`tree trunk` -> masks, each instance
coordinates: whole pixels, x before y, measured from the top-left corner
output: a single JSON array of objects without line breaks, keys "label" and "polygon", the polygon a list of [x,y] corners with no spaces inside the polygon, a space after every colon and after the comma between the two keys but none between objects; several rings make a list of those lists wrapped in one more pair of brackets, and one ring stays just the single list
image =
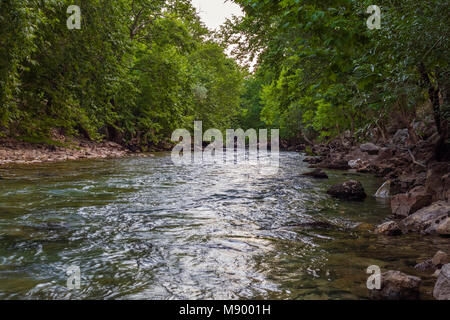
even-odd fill
[{"label": "tree trunk", "polygon": [[440,95],[440,90],[439,86],[434,86],[432,83],[428,73],[425,68],[424,64],[422,62],[419,66],[419,71],[424,82],[428,89],[429,98],[432,104],[433,108],[433,114],[438,133],[441,135],[442,131],[441,120]]}]

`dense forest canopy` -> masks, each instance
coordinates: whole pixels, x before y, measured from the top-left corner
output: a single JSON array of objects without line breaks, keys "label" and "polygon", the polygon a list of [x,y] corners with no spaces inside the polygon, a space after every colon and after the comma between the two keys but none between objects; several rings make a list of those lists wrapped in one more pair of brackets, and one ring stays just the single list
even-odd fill
[{"label": "dense forest canopy", "polygon": [[[206,126],[221,128],[229,127],[234,116],[238,113],[242,76],[242,71],[235,61],[224,54],[224,50],[201,22],[190,2],[186,0],[123,0],[115,1],[103,0],[81,1],[5,0],[0,5],[0,84],[2,89],[0,94],[0,117],[1,135],[48,136],[54,128],[60,130],[66,135],[83,135],[91,139],[107,138],[131,145],[142,146],[156,144],[170,136],[172,131],[181,127],[193,127],[193,120],[203,120]],[[66,21],[70,15],[66,10],[75,3],[81,8],[81,30],[67,28]]]},{"label": "dense forest canopy", "polygon": [[[436,125],[441,135],[447,137],[449,110],[449,13],[447,0],[419,1],[414,0],[394,1],[320,0],[232,0],[244,10],[245,16],[231,18],[216,35],[203,25],[189,0],[99,0],[85,1],[3,0],[0,5],[0,135],[47,137],[56,129],[67,136],[81,135],[93,140],[108,139],[144,150],[168,140],[176,128],[192,128],[194,120],[202,120],[205,128],[279,128],[283,139],[308,141],[315,139],[325,140],[347,133],[364,140],[375,131],[383,137],[392,118],[408,127],[419,114]],[[67,29],[67,8],[74,4],[80,6],[82,13],[81,30]],[[374,3],[381,8],[381,28],[372,30],[367,27],[367,8]],[[233,47],[236,60],[246,61],[258,56],[258,62],[252,73],[224,53],[227,46]]]},{"label": "dense forest canopy", "polygon": [[[431,101],[431,107],[425,114],[436,122],[439,131],[443,130],[449,115],[449,23],[450,14],[447,0],[420,1],[412,0],[395,1],[316,0],[235,0],[245,12],[245,17],[230,20],[222,30],[224,42],[235,44],[235,57],[245,60],[248,54],[259,57],[255,74],[245,80],[244,87],[241,124],[245,127],[253,127],[258,125],[279,127],[284,138],[331,138],[348,131],[361,138],[375,128],[383,135],[391,118],[397,114],[407,127],[427,101]],[[366,8],[375,4],[381,8],[381,28],[370,30],[365,22],[370,18]]]}]

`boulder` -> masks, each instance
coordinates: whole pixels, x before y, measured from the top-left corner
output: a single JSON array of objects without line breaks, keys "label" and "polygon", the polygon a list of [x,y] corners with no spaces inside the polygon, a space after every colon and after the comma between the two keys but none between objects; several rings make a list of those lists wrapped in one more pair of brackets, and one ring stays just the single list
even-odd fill
[{"label": "boulder", "polygon": [[354,180],[350,180],[343,183],[332,186],[327,192],[329,194],[334,197],[341,199],[350,200],[364,200],[367,196],[361,183],[361,182]]},{"label": "boulder", "polygon": [[365,143],[360,146],[361,151],[368,153],[370,155],[375,155],[379,154],[380,149],[381,148],[372,143]]},{"label": "boulder", "polygon": [[440,201],[421,209],[413,214],[402,220],[400,225],[404,232],[419,232],[427,234],[437,233],[437,228],[440,224],[442,222],[449,217],[450,213],[450,202]]},{"label": "boulder", "polygon": [[399,226],[395,221],[389,221],[380,225],[376,228],[375,233],[385,235],[391,236],[400,235],[402,234],[401,228]]},{"label": "boulder", "polygon": [[324,171],[320,169],[317,169],[310,172],[308,172],[301,174],[304,176],[310,176],[314,178],[323,179],[327,179],[328,177],[328,176]]},{"label": "boulder", "polygon": [[419,286],[421,282],[421,279],[417,277],[405,274],[399,271],[390,270],[386,272],[381,275],[381,290],[372,290],[370,296],[372,299],[381,300],[415,300],[419,298]]},{"label": "boulder", "polygon": [[405,194],[399,194],[394,196],[391,201],[391,208],[394,215],[406,217],[410,215],[424,207],[429,206],[432,202],[432,196],[426,192],[425,187],[419,186],[413,189],[409,192]]},{"label": "boulder", "polygon": [[[393,179],[391,185],[391,195],[395,195],[403,193],[407,193],[415,187],[425,185],[426,177],[426,172],[416,173],[418,172],[411,172],[413,173],[404,174],[398,177],[398,179]],[[398,166],[403,166],[402,164]]]},{"label": "boulder", "polygon": [[435,267],[435,268],[439,269],[444,265],[450,263],[450,256],[446,253],[442,251],[438,251],[434,256],[432,259],[432,263]]},{"label": "boulder", "polygon": [[441,234],[442,235],[450,235],[450,218],[448,217],[440,223],[437,227],[437,233]]},{"label": "boulder", "polygon": [[394,135],[392,139],[392,143],[395,145],[405,145],[407,142],[409,138],[409,134],[408,129],[399,129]]},{"label": "boulder", "polygon": [[316,166],[320,168],[325,168],[337,170],[347,170],[352,168],[348,165],[348,161],[347,161],[343,159],[327,159],[321,163]]},{"label": "boulder", "polygon": [[433,295],[435,299],[440,300],[450,300],[450,264],[447,264],[443,266],[439,275],[433,291]]}]

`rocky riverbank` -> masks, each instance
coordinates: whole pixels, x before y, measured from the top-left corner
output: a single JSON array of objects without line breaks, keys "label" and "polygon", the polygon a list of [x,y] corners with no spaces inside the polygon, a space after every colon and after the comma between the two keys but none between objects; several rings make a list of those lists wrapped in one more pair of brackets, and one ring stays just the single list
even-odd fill
[{"label": "rocky riverbank", "polygon": [[95,142],[78,139],[68,139],[64,137],[60,137],[56,140],[51,140],[44,142],[30,142],[9,138],[0,139],[0,165],[21,164],[34,164],[48,162],[54,162],[70,160],[85,159],[93,159],[116,158],[125,156],[129,154],[129,150],[116,143],[108,141],[100,142]]},{"label": "rocky riverbank", "polygon": [[[356,143],[348,135],[327,144],[316,145],[311,149],[317,156],[304,159],[314,170],[316,176],[319,169],[330,169],[351,170],[363,173],[372,173],[379,177],[383,177],[385,182],[375,196],[389,197],[391,201],[392,216],[377,227],[375,231],[378,235],[386,237],[397,236],[413,232],[447,238],[450,242],[450,152],[447,144],[443,149],[441,136],[433,126],[428,127],[423,123],[415,123],[408,129],[398,129],[389,138],[361,144]],[[407,299],[416,297],[417,289],[420,284],[420,279],[391,270],[382,276],[382,289],[374,293],[372,297],[378,299]],[[424,263],[432,266],[429,271],[436,272],[436,276],[440,273],[434,293],[436,299],[450,300],[450,282],[448,274],[450,269],[449,252],[437,252],[435,257]],[[341,199],[356,200],[347,196],[355,190],[346,189],[346,185],[357,185],[357,181],[350,181],[341,185],[335,186],[328,192],[333,195],[338,191]],[[438,259],[437,255],[441,257],[441,263],[432,264],[430,261]],[[423,264],[418,264],[417,269],[424,271]],[[420,138],[415,132],[421,132]],[[435,151],[440,147],[439,154]]]}]

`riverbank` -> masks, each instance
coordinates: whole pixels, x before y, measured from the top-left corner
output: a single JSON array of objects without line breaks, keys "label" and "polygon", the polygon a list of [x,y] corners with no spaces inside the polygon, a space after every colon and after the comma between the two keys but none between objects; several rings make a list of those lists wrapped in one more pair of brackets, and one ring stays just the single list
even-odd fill
[{"label": "riverbank", "polygon": [[378,193],[378,197],[387,197],[391,199],[392,218],[398,225],[398,233],[404,233],[417,232],[427,234],[440,234],[444,236],[450,235],[449,225],[450,215],[450,166],[448,149],[441,158],[437,158],[435,152],[439,137],[436,133],[432,134],[427,138],[411,143],[409,134],[407,129],[400,129],[391,137],[383,143],[379,141],[359,144],[343,139],[324,144],[314,146],[313,151],[319,156],[308,158],[304,161],[311,163],[309,168],[351,170],[361,173],[371,173],[384,179],[384,184]]},{"label": "riverbank", "polygon": [[[349,138],[342,137],[327,144],[315,145],[311,150],[318,156],[304,159],[315,169],[311,174],[315,175],[322,169],[331,169],[350,170],[362,173],[371,173],[383,178],[385,182],[374,196],[390,199],[392,215],[375,228],[375,233],[391,242],[395,242],[397,238],[412,233],[418,233],[425,237],[438,237],[450,240],[450,152],[435,128],[426,126],[422,123],[415,123],[416,129],[399,129],[386,139],[360,144]],[[391,269],[382,275],[382,290],[374,290],[373,299],[417,299],[421,279]],[[440,252],[435,253],[431,252],[428,260],[418,262],[415,268],[424,274],[432,274],[437,278],[433,296],[440,300],[450,300],[450,252]],[[422,134],[420,138],[416,135],[415,130],[421,130]]]},{"label": "riverbank", "polygon": [[116,143],[110,141],[96,142],[90,141],[83,139],[68,138],[61,136],[55,139],[42,140],[22,139],[4,138],[0,139],[0,166],[14,164],[35,164],[49,162],[56,162],[69,160],[88,159],[94,159],[117,158],[123,157],[131,153],[128,149]]}]

